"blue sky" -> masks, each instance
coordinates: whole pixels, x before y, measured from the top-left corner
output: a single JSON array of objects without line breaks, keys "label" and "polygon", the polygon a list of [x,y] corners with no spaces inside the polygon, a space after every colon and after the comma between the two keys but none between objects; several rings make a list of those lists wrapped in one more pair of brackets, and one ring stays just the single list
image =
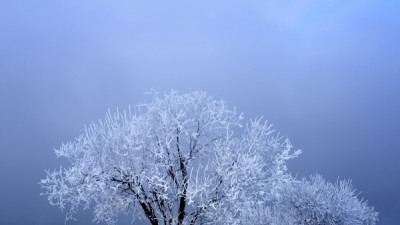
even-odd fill
[{"label": "blue sky", "polygon": [[[399,163],[400,147],[398,140],[400,121],[400,56],[400,4],[396,1],[356,0],[240,1],[76,1],[15,1],[0,1],[0,167],[1,183],[0,224],[62,224],[65,216],[60,210],[50,206],[44,197],[40,197],[39,180],[44,177],[44,170],[56,168],[63,162],[55,157],[53,149],[79,135],[84,125],[103,117],[108,108],[126,108],[144,101],[144,92],[153,88],[161,92],[168,91],[172,88],[180,91],[203,90],[216,98],[221,98],[245,113],[246,119],[262,116],[275,124],[275,128],[290,139],[295,147],[303,150],[303,155],[289,163],[290,172],[302,176],[318,172],[333,183],[339,177],[344,179],[351,178],[356,187],[380,213],[381,225],[400,224],[400,167]],[[82,213],[75,224],[87,224],[91,219],[90,213]]]}]

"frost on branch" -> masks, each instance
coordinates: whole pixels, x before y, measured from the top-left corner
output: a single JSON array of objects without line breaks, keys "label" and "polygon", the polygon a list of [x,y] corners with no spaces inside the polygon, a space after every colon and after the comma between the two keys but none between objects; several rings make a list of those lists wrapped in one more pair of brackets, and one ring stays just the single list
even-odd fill
[{"label": "frost on branch", "polygon": [[295,180],[284,188],[283,194],[281,199],[275,206],[275,212],[280,215],[275,217],[286,221],[283,223],[275,223],[278,224],[293,224],[310,225],[329,224],[354,225],[375,224],[378,220],[378,213],[374,211],[373,207],[368,206],[366,201],[358,198],[356,191],[352,186],[350,181],[345,180],[339,181],[334,184],[327,182],[319,175],[309,176],[309,179]]},{"label": "frost on branch", "polygon": [[224,101],[214,100],[203,92],[195,92],[181,95],[176,92],[172,92],[160,98],[155,94],[151,101],[141,105],[135,112],[127,111],[113,113],[109,112],[104,119],[92,124],[78,137],[74,141],[64,144],[55,151],[57,156],[67,158],[71,163],[70,167],[47,172],[46,178],[39,181],[51,205],[57,206],[67,214],[66,220],[73,219],[76,211],[80,209],[92,209],[94,214],[93,222],[105,222],[109,224],[116,224],[119,213],[130,213],[134,219],[143,219],[154,225],[235,224],[277,224],[283,221],[277,214],[275,203],[288,203],[282,200],[288,196],[287,187],[292,185],[293,179],[286,171],[286,161],[300,155],[300,150],[293,151],[289,140],[283,139],[273,131],[271,126],[260,118],[251,121],[242,126],[243,116],[234,109],[227,106]]}]

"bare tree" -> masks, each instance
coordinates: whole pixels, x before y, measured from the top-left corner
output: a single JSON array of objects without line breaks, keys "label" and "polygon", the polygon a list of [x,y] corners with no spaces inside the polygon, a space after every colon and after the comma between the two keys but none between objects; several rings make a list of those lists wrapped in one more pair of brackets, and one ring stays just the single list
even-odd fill
[{"label": "bare tree", "polygon": [[269,124],[260,119],[255,119],[242,126],[243,116],[234,109],[227,107],[225,102],[212,99],[203,92],[195,92],[181,95],[176,92],[172,92],[160,98],[156,93],[150,102],[140,105],[136,111],[107,113],[106,118],[90,125],[83,133],[73,141],[65,144],[55,151],[57,156],[66,158],[71,162],[71,167],[47,172],[47,176],[39,182],[51,204],[67,210],[66,219],[74,219],[74,213],[79,209],[94,208],[94,222],[104,222],[116,224],[119,212],[131,213],[134,219],[146,219],[153,225],[236,224],[283,224],[291,219],[281,217],[277,210],[277,203],[281,204],[289,202],[282,200],[285,195],[283,191],[295,183],[290,175],[286,173],[286,161],[299,155],[301,150],[293,151],[289,139],[282,139]]},{"label": "bare tree", "polygon": [[259,119],[251,122],[246,128],[242,128],[241,122],[243,117],[233,109],[227,107],[224,101],[216,101],[201,92],[180,95],[173,91],[161,98],[155,96],[153,100],[140,106],[137,113],[125,112],[108,113],[105,119],[93,124],[74,141],[62,145],[56,152],[58,157],[66,157],[72,163],[71,167],[53,171],[47,171],[47,177],[40,182],[50,203],[63,209],[68,208],[67,219],[72,219],[74,214],[81,205],[86,210],[94,205],[94,221],[104,221],[111,225],[117,222],[117,213],[131,211],[135,218],[147,218],[152,225],[165,224],[197,224],[200,218],[203,223],[222,221],[236,221],[243,209],[235,207],[234,201],[243,203],[254,201],[255,197],[268,198],[268,192],[264,190],[276,179],[283,176],[286,169],[285,161],[298,155],[299,151],[292,153],[290,143],[273,134],[271,127]]}]

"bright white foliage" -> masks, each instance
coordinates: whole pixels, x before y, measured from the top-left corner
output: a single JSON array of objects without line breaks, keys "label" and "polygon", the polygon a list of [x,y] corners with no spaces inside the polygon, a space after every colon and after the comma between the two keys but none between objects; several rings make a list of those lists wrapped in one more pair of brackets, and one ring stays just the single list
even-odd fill
[{"label": "bright white foliage", "polygon": [[375,224],[378,220],[378,213],[374,211],[373,207],[369,207],[366,201],[358,199],[356,191],[352,186],[350,181],[339,181],[334,184],[327,182],[319,175],[309,176],[309,179],[295,180],[284,188],[281,192],[282,196],[275,205],[275,212],[281,214],[275,217],[286,220],[283,224],[316,225],[334,224],[343,225],[354,225]]},{"label": "bright white foliage", "polygon": [[[293,151],[290,143],[277,135],[268,124],[261,119],[255,119],[242,128],[243,115],[226,106],[225,102],[212,99],[203,92],[196,92],[180,95],[174,91],[160,98],[155,94],[153,100],[140,106],[137,112],[108,113],[105,119],[92,124],[75,141],[64,144],[55,152],[58,157],[66,157],[71,163],[71,167],[47,172],[47,177],[40,182],[51,204],[67,210],[67,219],[73,219],[74,213],[81,207],[94,209],[94,221],[116,224],[119,212],[132,213],[134,218],[147,219],[152,225],[161,224],[169,225],[182,224],[283,224],[284,220],[297,219],[298,215],[289,210],[289,205],[277,207],[276,203],[294,203],[303,207],[301,200],[313,195],[305,186],[298,185],[304,183],[313,188],[305,180],[297,184],[286,172],[286,161],[299,155],[301,150]],[[287,210],[293,218],[288,219],[278,215],[277,209]],[[297,194],[289,195],[287,190],[295,190]],[[344,208],[350,211],[354,208]]]}]

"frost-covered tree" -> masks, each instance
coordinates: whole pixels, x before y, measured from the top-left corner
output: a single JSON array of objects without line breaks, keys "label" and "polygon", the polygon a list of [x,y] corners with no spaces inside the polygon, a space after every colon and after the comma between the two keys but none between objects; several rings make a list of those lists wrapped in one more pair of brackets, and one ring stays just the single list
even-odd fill
[{"label": "frost-covered tree", "polygon": [[172,92],[159,99],[156,94],[153,100],[140,106],[135,112],[108,113],[105,119],[92,124],[74,141],[64,144],[55,151],[58,157],[66,157],[71,163],[71,167],[47,172],[47,177],[39,182],[45,190],[44,194],[51,204],[67,210],[66,220],[73,219],[76,211],[80,208],[86,209],[94,208],[94,222],[104,221],[115,225],[119,212],[132,213],[134,218],[146,219],[153,225],[234,224],[247,224],[246,219],[252,214],[254,206],[263,206],[274,198],[273,187],[290,178],[286,173],[285,161],[297,156],[301,151],[293,151],[289,142],[275,134],[270,125],[260,119],[253,120],[242,128],[243,117],[232,108],[227,107],[224,101],[213,100],[203,92],[196,92],[182,95]]},{"label": "frost-covered tree", "polygon": [[156,93],[152,100],[139,106],[135,111],[107,113],[106,118],[90,125],[83,133],[73,141],[65,144],[55,151],[57,156],[68,158],[71,167],[46,172],[47,176],[39,182],[51,204],[67,211],[65,220],[74,219],[75,212],[80,209],[94,209],[94,222],[117,223],[118,213],[130,213],[134,219],[146,219],[153,225],[192,225],[197,224],[262,225],[266,224],[279,225],[302,224],[375,224],[378,214],[363,201],[358,199],[348,182],[342,182],[335,185],[326,182],[319,176],[299,181],[291,177],[286,170],[286,161],[299,155],[301,150],[293,151],[290,142],[276,134],[270,125],[261,119],[256,119],[243,124],[243,116],[233,108],[229,108],[224,101],[214,100],[203,92],[196,92],[181,95],[174,91],[159,98]]},{"label": "frost-covered tree", "polygon": [[368,225],[375,224],[378,220],[378,213],[374,211],[373,207],[368,206],[366,201],[358,198],[356,191],[349,180],[338,181],[334,184],[326,181],[319,175],[313,175],[307,179],[295,180],[281,187],[281,194],[274,205],[273,209],[276,214],[272,217],[278,221],[276,224],[322,225],[331,225],[335,224],[342,225]]}]

